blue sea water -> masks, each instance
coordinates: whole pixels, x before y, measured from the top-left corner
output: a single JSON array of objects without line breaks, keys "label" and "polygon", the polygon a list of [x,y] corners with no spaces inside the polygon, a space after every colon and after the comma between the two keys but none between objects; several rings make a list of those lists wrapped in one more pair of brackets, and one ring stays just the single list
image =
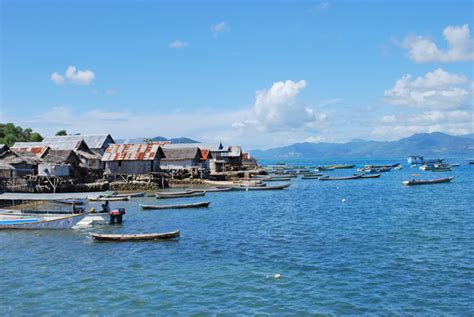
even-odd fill
[{"label": "blue sea water", "polygon": [[[469,316],[474,314],[474,237],[473,192],[474,166],[464,165],[450,173],[423,172],[406,166],[402,170],[385,173],[378,179],[324,182],[316,180],[294,179],[290,188],[280,191],[218,192],[191,199],[158,201],[150,197],[134,199],[129,202],[112,203],[112,207],[125,207],[127,212],[123,226],[117,227],[106,226],[66,231],[0,231],[0,315],[187,315],[191,314],[334,315],[378,315]],[[104,243],[93,242],[89,237],[89,232],[136,233],[171,231],[181,229],[181,240],[168,242]],[[157,211],[141,211],[138,203],[168,203],[208,200],[212,202],[208,209]],[[401,181],[412,178],[414,173],[425,179],[454,175],[453,183],[427,186],[405,187]],[[342,170],[326,173],[337,175],[350,175],[356,170]],[[307,161],[291,163],[315,165]],[[368,162],[358,161],[359,166]]]}]

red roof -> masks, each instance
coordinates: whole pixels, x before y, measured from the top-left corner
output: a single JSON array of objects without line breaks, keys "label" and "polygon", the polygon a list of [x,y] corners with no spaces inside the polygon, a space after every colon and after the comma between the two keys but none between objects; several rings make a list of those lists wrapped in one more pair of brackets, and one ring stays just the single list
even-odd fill
[{"label": "red roof", "polygon": [[154,160],[157,154],[163,156],[163,153],[161,149],[159,144],[110,144],[106,150],[102,158],[102,161],[111,161],[134,160]]}]

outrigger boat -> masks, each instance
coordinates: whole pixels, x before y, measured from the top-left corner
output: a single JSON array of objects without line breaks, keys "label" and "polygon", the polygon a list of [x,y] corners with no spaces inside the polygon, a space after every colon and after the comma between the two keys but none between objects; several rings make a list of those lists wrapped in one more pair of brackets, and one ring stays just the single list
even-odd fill
[{"label": "outrigger boat", "polygon": [[443,178],[428,180],[414,180],[416,179],[411,180],[407,180],[403,181],[403,184],[407,186],[418,185],[425,185],[443,183],[447,183],[451,182],[454,177],[452,176],[447,178]]},{"label": "outrigger boat", "polygon": [[173,232],[161,233],[137,234],[98,234],[92,233],[90,234],[93,239],[99,241],[115,241],[119,242],[132,241],[158,240],[164,240],[177,239],[180,235],[180,231],[171,231]]},{"label": "outrigger boat", "polygon": [[180,193],[173,193],[171,192],[167,193],[161,192],[157,192],[155,195],[155,197],[159,199],[178,198],[197,197],[201,196],[205,196],[206,193],[203,191],[204,192],[200,192]]},{"label": "outrigger boat", "polygon": [[166,205],[148,205],[142,204],[138,205],[143,209],[152,210],[175,209],[196,208],[204,208],[209,206],[211,202],[199,202],[197,203],[184,204]]},{"label": "outrigger boat", "polygon": [[70,229],[76,225],[86,217],[90,214],[87,212],[79,214],[66,216],[48,215],[38,215],[34,216],[11,214],[0,214],[0,230],[11,229],[22,229],[26,230],[47,229]]},{"label": "outrigger boat", "polygon": [[358,179],[362,178],[360,174],[357,175],[356,175],[345,177],[331,177],[327,176],[321,177],[318,179],[321,181],[328,181],[345,180],[351,180]]},{"label": "outrigger boat", "polygon": [[87,198],[91,201],[126,201],[130,200],[130,196],[123,196],[119,197],[115,196],[106,196],[102,197],[98,196],[100,197],[89,197]]}]

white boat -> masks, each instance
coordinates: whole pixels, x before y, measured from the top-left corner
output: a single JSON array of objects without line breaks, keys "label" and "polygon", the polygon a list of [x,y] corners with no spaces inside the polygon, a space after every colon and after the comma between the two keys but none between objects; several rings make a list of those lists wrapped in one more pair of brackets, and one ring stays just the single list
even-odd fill
[{"label": "white boat", "polygon": [[90,213],[84,213],[66,216],[49,215],[27,216],[23,215],[7,214],[0,214],[0,230],[17,229],[33,230],[42,229],[70,229],[76,225],[86,217]]},{"label": "white boat", "polygon": [[[69,211],[58,210],[60,211],[42,210],[0,210],[0,215],[13,215],[33,218],[38,217],[46,217],[50,218],[57,217],[63,217],[80,214],[77,212]],[[105,223],[109,222],[110,217],[109,213],[105,212],[89,212],[87,216],[75,225],[78,226],[87,226],[97,224]]]}]

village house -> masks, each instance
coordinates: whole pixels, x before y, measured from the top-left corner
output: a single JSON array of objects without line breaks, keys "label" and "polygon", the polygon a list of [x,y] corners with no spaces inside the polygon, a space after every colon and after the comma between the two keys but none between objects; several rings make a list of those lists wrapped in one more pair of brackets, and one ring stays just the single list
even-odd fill
[{"label": "village house", "polygon": [[200,148],[196,146],[196,144],[192,147],[181,147],[181,144],[166,144],[162,146],[165,157],[161,163],[161,168],[164,170],[202,170],[202,154]]},{"label": "village house", "polygon": [[55,142],[66,142],[64,141],[73,142],[78,142],[82,140],[84,141],[90,150],[101,157],[105,152],[105,151],[110,144],[114,144],[116,143],[110,134],[105,134],[103,135],[76,135],[60,136],[46,137],[43,141],[43,143]]},{"label": "village house", "polygon": [[19,176],[34,175],[37,171],[37,167],[39,163],[39,159],[33,154],[27,153],[19,154],[10,149],[6,150],[0,156],[0,161],[2,168],[6,175],[14,176]]},{"label": "village house", "polygon": [[258,166],[257,160],[253,157],[251,157],[250,153],[242,153],[242,167],[245,169],[249,170],[253,170],[257,168]]},{"label": "village house", "polygon": [[35,148],[42,147],[46,146],[54,150],[70,150],[74,151],[76,155],[80,158],[81,162],[81,166],[90,169],[94,170],[98,170],[102,169],[101,157],[97,154],[90,150],[86,143],[82,139],[78,140],[71,139],[71,140],[56,138],[51,138],[47,142],[46,139],[41,142],[16,142],[12,148],[18,149]]},{"label": "village house", "polygon": [[104,153],[102,160],[105,164],[105,175],[128,175],[145,174],[153,172],[160,172],[160,164],[165,155],[159,144],[110,144]]}]

